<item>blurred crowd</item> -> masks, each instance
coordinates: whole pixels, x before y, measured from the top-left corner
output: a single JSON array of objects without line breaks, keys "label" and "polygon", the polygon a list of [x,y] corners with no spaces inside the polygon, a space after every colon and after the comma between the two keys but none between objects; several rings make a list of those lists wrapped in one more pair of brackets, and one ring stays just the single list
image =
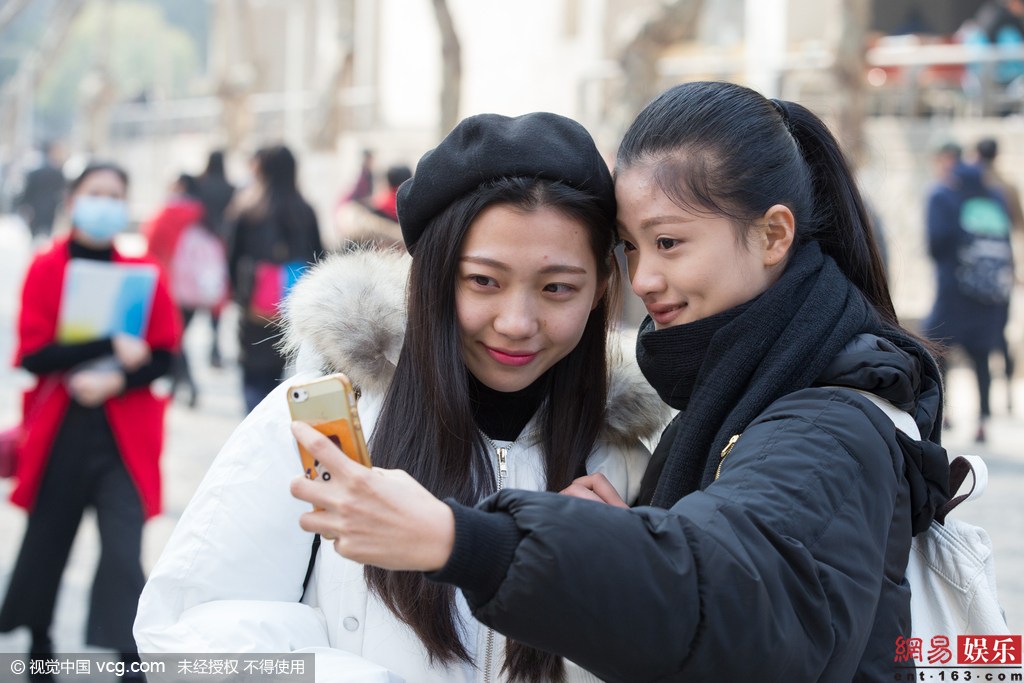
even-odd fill
[{"label": "blurred crowd", "polygon": [[[1011,380],[1015,369],[1015,353],[1006,336],[1012,297],[1017,280],[1015,264],[1020,258],[1021,239],[1024,234],[1024,215],[1018,190],[997,167],[998,141],[988,137],[978,140],[967,155],[956,141],[947,141],[937,148],[933,156],[936,179],[925,201],[926,244],[935,268],[936,294],[932,310],[924,322],[924,334],[938,345],[940,366],[945,373],[952,349],[962,351],[977,381],[979,399],[975,429],[975,441],[986,441],[986,424],[991,414],[991,364],[994,356],[1000,361],[1007,380]],[[1007,392],[1007,409],[1012,411],[1011,393]],[[950,428],[948,416],[944,426]]]},{"label": "blurred crowd", "polygon": [[[225,361],[219,342],[220,323],[225,307],[234,302],[240,306],[238,362],[242,370],[244,403],[249,410],[285,375],[285,359],[274,349],[276,306],[303,268],[323,255],[326,243],[344,249],[373,247],[403,249],[396,208],[396,189],[413,174],[410,166],[397,163],[378,170],[372,149],[363,149],[358,174],[352,186],[341,190],[331,212],[333,225],[322,231],[315,212],[298,187],[298,165],[294,153],[284,145],[259,148],[250,158],[248,180],[243,186],[227,177],[224,151],[211,151],[204,168],[197,172],[182,171],[171,181],[161,205],[138,225],[138,234],[144,237],[148,253],[162,268],[186,330],[198,313],[213,327],[208,357],[210,367],[221,368]],[[28,226],[37,248],[61,231],[69,175],[73,164],[61,142],[48,142],[40,150],[40,165],[26,173],[12,207]],[[175,356],[171,367],[172,393],[193,409],[198,405],[201,394],[183,350]]]}]

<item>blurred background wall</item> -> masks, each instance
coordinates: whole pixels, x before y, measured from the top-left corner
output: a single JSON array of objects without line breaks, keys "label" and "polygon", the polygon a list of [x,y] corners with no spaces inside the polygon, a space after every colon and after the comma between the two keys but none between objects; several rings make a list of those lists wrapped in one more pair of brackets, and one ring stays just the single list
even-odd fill
[{"label": "blurred background wall", "polygon": [[231,172],[244,184],[251,152],[263,143],[284,141],[300,155],[303,188],[320,213],[328,243],[334,202],[356,177],[362,149],[373,149],[379,170],[397,161],[412,164],[463,116],[487,110],[511,115],[544,108],[577,118],[594,133],[610,161],[624,128],[645,102],[670,84],[693,79],[725,79],[747,84],[769,95],[800,101],[826,118],[848,148],[890,240],[895,296],[904,315],[919,317],[931,301],[931,276],[923,252],[921,199],[931,178],[930,149],[952,138],[968,147],[983,133],[1001,141],[1001,165],[1019,184],[1024,183],[1024,139],[1020,114],[1024,79],[997,83],[996,68],[1024,57],[1018,51],[979,48],[963,38],[985,0],[521,0],[515,3],[449,0],[6,0],[0,7],[0,210],[45,141],[61,140],[69,152],[68,173],[90,155],[116,157],[133,174],[132,207],[137,219],[150,215],[179,171],[199,171],[208,149],[226,148]]}]

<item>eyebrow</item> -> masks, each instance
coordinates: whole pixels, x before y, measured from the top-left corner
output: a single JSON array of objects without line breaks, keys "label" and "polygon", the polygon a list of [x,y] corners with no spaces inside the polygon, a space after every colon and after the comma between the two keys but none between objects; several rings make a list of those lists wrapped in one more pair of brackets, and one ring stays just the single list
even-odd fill
[{"label": "eyebrow", "polygon": [[[644,219],[639,226],[639,230],[644,230],[664,224],[677,224],[690,222],[693,220],[681,216],[665,215]],[[618,228],[628,230],[628,228],[620,222],[617,222]]]},{"label": "eyebrow", "polygon": [[[587,275],[587,270],[581,267],[562,264],[554,264],[541,268],[539,272],[543,274],[562,273]],[[510,271],[511,267],[504,263],[496,260],[478,256],[464,256],[460,260],[464,262],[469,262],[487,266],[504,271]]]}]

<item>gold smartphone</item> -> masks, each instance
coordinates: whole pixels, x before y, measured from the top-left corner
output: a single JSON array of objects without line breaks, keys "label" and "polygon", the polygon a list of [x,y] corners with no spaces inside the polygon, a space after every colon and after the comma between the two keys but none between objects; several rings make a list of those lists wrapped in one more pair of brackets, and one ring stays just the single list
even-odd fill
[{"label": "gold smartphone", "polygon": [[[371,466],[369,454],[362,431],[357,409],[355,392],[350,380],[343,374],[338,373],[306,383],[298,384],[289,387],[287,395],[291,417],[295,421],[306,422],[325,435],[351,459],[367,467]],[[322,476],[326,481],[331,475],[322,468],[320,462],[311,456],[302,445],[298,444],[299,451],[305,476],[311,480]]]}]

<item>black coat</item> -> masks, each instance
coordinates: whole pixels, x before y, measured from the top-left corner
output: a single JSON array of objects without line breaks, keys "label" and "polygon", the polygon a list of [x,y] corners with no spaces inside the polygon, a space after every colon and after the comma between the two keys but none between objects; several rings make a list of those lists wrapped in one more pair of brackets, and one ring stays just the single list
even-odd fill
[{"label": "black coat", "polygon": [[305,201],[295,196],[288,205],[272,206],[268,209],[252,208],[241,212],[228,228],[228,266],[234,297],[242,309],[239,327],[240,362],[246,375],[277,379],[284,375],[285,360],[272,341],[280,334],[275,321],[249,312],[257,264],[262,261],[280,264],[291,262],[314,263],[322,254],[323,249],[315,212]]},{"label": "black coat", "polygon": [[[644,507],[628,511],[570,497],[508,490],[487,500],[482,511],[456,507],[457,540],[481,532],[505,541],[482,544],[495,552],[463,564],[452,562],[436,578],[461,586],[478,619],[509,636],[566,656],[607,681],[820,681],[893,680],[895,639],[910,634],[909,587],[903,579],[910,549],[912,513],[905,458],[892,422],[864,396],[830,386],[815,386],[782,396],[750,423],[722,461],[718,480],[667,509]],[[937,388],[921,396],[918,360],[878,337],[863,334],[852,340],[816,383],[866,389],[912,412],[926,435],[940,407]]]}]

